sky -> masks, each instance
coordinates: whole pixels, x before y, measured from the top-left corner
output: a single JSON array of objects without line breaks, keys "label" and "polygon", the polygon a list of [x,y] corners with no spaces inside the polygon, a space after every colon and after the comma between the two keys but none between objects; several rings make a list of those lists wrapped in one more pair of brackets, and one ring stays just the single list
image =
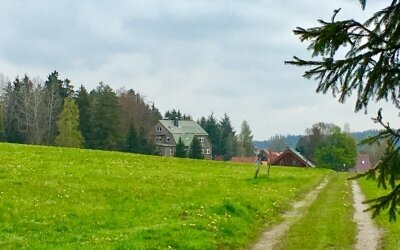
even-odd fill
[{"label": "sky", "polygon": [[398,112],[391,104],[379,103],[370,105],[367,112],[354,113],[354,98],[349,98],[344,105],[340,103],[329,93],[325,95],[316,93],[317,82],[302,78],[303,69],[284,64],[284,60],[290,60],[294,55],[305,58],[311,57],[306,43],[301,43],[292,31],[297,27],[311,27],[317,25],[317,19],[330,20],[334,9],[342,8],[336,19],[352,18],[363,21],[370,14],[382,8],[388,1],[368,1],[366,10],[362,11],[358,0],[321,1],[317,0],[164,0],[121,0],[117,1],[95,0],[80,1],[76,0],[1,0],[0,5],[0,72],[11,79],[27,74],[32,78],[37,77],[44,79],[54,70],[58,71],[62,79],[68,78],[76,88],[82,84],[91,90],[101,81],[109,85],[115,90],[122,88],[135,90],[143,95],[149,103],[153,102],[163,114],[166,110],[178,109],[196,119],[213,114],[219,120],[226,112],[238,133],[242,122],[246,120],[250,126],[255,140],[265,140],[276,134],[303,134],[306,128],[317,122],[330,122],[342,127],[346,123],[350,124],[351,131],[361,131],[380,127],[371,121],[380,106],[384,108],[383,116],[393,126],[399,126]]}]

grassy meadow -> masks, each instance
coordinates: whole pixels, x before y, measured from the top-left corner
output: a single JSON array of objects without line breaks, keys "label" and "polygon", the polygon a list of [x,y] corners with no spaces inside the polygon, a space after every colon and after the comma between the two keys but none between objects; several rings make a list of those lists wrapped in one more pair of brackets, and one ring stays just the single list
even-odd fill
[{"label": "grassy meadow", "polygon": [[281,214],[296,199],[301,199],[302,194],[310,190],[332,172],[327,170],[273,167],[269,179],[265,177],[266,169],[262,169],[257,180],[253,180],[254,166],[250,165],[221,162],[157,157],[115,152],[8,144],[0,144],[0,248],[117,248],[140,249],[241,249],[248,248],[257,238],[262,230],[282,220]]},{"label": "grassy meadow", "polygon": [[[397,215],[397,220],[389,223],[389,216],[387,210],[380,213],[381,214],[375,218],[376,225],[383,230],[383,238],[381,244],[382,249],[395,250],[399,249],[400,245],[400,214]],[[364,178],[358,180],[358,184],[359,182],[361,188],[365,195],[367,200],[379,197],[388,193],[389,190],[385,190],[377,187],[377,182],[372,180],[367,180]]]}]

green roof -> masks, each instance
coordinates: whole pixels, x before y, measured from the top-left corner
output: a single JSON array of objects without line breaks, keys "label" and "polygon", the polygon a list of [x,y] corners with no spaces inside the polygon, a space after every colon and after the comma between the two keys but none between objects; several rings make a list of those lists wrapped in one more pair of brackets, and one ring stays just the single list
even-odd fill
[{"label": "green roof", "polygon": [[208,133],[197,123],[193,121],[179,120],[178,122],[178,126],[175,126],[174,121],[172,120],[160,120],[159,122],[172,134],[176,143],[178,143],[180,137],[186,146],[190,145],[192,141],[194,136],[208,136]]}]

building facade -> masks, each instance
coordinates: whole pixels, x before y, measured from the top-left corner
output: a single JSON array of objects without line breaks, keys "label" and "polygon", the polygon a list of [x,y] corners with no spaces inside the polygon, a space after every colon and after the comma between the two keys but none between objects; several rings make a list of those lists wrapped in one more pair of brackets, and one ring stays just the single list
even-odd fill
[{"label": "building facade", "polygon": [[176,151],[176,146],[180,138],[184,144],[187,152],[188,151],[193,139],[193,138],[197,138],[200,142],[202,149],[202,153],[205,159],[212,159],[212,149],[210,141],[207,133],[200,125],[193,121],[181,120],[159,120],[159,122],[154,126],[153,131],[153,139],[157,147],[159,154],[163,156],[174,156]]},{"label": "building facade", "polygon": [[310,167],[314,168],[315,166],[314,164],[294,149],[288,147],[284,152],[271,161],[271,165],[282,166],[305,167]]}]

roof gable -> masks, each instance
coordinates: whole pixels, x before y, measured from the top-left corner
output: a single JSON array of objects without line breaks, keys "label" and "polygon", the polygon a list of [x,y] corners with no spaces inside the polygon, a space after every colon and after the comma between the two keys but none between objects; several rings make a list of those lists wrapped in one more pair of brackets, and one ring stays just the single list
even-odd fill
[{"label": "roof gable", "polygon": [[172,120],[159,120],[159,121],[165,128],[170,133],[171,133],[174,138],[175,142],[178,143],[180,137],[185,146],[189,146],[195,136],[208,136],[208,133],[197,123],[193,121],[181,120],[178,121],[178,126],[175,126],[174,121]]},{"label": "roof gable", "polygon": [[303,162],[305,166],[311,167],[315,168],[316,166],[310,161],[305,157],[295,150],[289,147],[285,150],[285,151],[272,161],[271,164],[274,164],[278,162],[284,157],[289,154],[291,154],[293,155],[302,162]]}]

